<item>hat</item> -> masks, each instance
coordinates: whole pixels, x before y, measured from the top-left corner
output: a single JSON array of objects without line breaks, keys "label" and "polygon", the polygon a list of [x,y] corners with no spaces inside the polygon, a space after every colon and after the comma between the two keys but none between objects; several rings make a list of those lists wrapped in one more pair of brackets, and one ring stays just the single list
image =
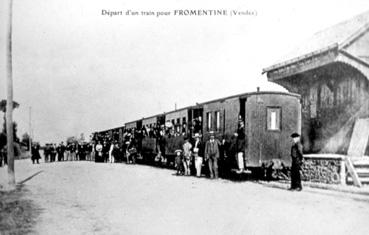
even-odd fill
[{"label": "hat", "polygon": [[175,153],[180,152],[182,152],[182,150],[178,149],[174,151]]},{"label": "hat", "polygon": [[301,136],[297,133],[292,133],[294,134],[291,134],[292,139],[293,138],[299,137]]},{"label": "hat", "polygon": [[195,133],[194,138],[200,138],[200,134],[199,133]]},{"label": "hat", "polygon": [[214,136],[214,131],[211,131],[209,132],[210,136]]}]

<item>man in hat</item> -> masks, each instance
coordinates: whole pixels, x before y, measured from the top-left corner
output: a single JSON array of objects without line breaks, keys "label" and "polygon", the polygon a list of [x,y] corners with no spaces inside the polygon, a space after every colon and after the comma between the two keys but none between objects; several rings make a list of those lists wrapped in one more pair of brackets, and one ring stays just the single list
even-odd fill
[{"label": "man in hat", "polygon": [[193,143],[193,147],[192,151],[194,156],[195,167],[196,171],[196,175],[197,177],[201,177],[201,172],[203,161],[203,144],[200,138],[200,134],[199,133],[195,133],[194,138],[195,138],[195,142]]},{"label": "man in hat", "polygon": [[205,160],[208,160],[209,169],[210,173],[210,178],[218,178],[218,166],[219,152],[219,148],[220,142],[217,140],[215,138],[214,132],[210,132],[210,139],[206,142],[205,149]]},{"label": "man in hat", "polygon": [[293,144],[291,148],[291,156],[292,160],[291,173],[291,186],[289,190],[294,190],[301,191],[302,189],[300,172],[303,159],[303,149],[302,145],[300,141],[300,136],[298,133],[294,133],[290,136],[293,140]]}]

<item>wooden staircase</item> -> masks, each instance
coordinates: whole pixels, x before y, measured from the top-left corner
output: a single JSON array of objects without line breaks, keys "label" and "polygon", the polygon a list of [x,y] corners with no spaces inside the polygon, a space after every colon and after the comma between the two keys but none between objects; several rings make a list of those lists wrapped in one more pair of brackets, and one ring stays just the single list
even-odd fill
[{"label": "wooden staircase", "polygon": [[369,156],[364,156],[362,157],[348,157],[346,161],[346,165],[349,175],[348,173],[347,178],[346,180],[347,184],[353,184],[356,186],[360,187],[364,184],[369,184]]},{"label": "wooden staircase", "polygon": [[364,156],[366,149],[367,145],[369,136],[369,118],[365,119],[357,119],[355,123],[354,129],[352,134],[347,156],[345,161],[347,170],[349,174],[346,182],[349,184],[353,183],[356,186],[360,187],[364,184],[369,184],[369,156]]}]

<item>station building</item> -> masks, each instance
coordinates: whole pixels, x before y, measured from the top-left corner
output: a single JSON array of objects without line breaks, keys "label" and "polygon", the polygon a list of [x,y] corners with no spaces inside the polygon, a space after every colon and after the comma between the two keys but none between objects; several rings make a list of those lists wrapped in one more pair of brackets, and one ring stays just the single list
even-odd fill
[{"label": "station building", "polygon": [[[356,120],[369,117],[369,10],[351,19],[328,28],[317,33],[279,62],[262,70],[266,73],[269,81],[279,84],[291,92],[301,94],[302,112],[302,135],[305,153],[328,153],[347,154],[349,145]],[[366,156],[369,153],[367,143]]]}]

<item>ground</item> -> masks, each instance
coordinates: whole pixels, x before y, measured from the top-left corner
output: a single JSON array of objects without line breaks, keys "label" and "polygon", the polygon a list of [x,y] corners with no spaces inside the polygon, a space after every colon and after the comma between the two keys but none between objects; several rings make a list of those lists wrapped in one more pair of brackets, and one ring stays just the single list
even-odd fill
[{"label": "ground", "polygon": [[[110,164],[87,162],[62,162],[32,165],[29,160],[16,161],[16,179],[21,185],[13,197],[25,204],[22,210],[30,219],[22,222],[24,229],[0,227],[0,234],[8,232],[18,234],[30,233],[35,234],[197,234],[363,234],[369,234],[369,197],[364,195],[355,195],[308,188],[301,192],[291,192],[284,189],[270,187],[254,182],[238,182],[181,176],[174,176],[175,171],[140,165]],[[0,180],[4,181],[5,169],[0,167]],[[3,201],[6,195],[0,194]],[[3,224],[6,218],[0,217]]]}]

